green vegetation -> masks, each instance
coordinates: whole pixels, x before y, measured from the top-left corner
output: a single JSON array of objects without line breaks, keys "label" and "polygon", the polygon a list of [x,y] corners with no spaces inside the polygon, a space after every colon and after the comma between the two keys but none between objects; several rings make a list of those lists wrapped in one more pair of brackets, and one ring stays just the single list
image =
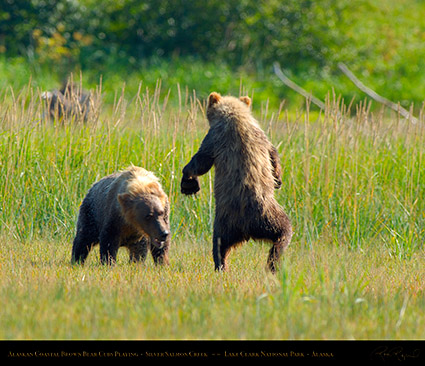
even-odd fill
[{"label": "green vegetation", "polygon": [[[187,75],[194,72],[210,85],[216,79],[232,77],[238,80],[242,77],[246,86],[252,80],[256,90],[265,90],[276,108],[284,98],[291,107],[299,107],[304,101],[282,85],[272,74],[272,64],[277,60],[291,79],[323,100],[332,88],[347,101],[355,97],[357,102],[365,98],[337,68],[337,62],[344,62],[366,84],[380,94],[409,109],[412,102],[418,111],[425,98],[425,17],[425,2],[418,0],[353,0],[284,0],[254,1],[250,0],[227,2],[214,0],[206,2],[191,0],[180,1],[150,0],[95,1],[89,0],[63,1],[45,0],[8,0],[8,6],[0,10],[0,51],[9,63],[21,62],[22,57],[30,66],[34,79],[39,79],[46,69],[59,82],[71,72],[93,75],[92,83],[97,83],[101,77],[131,80],[136,76],[156,81],[158,77],[167,80],[163,75],[150,77],[151,71],[172,76],[171,87],[176,79],[184,87],[198,90],[199,81]],[[207,63],[206,70],[196,73],[202,63]]]},{"label": "green vegetation", "polygon": [[[5,299],[0,310],[0,339],[425,339],[425,255],[425,186],[423,102],[425,98],[425,2],[418,0],[372,0],[207,1],[63,0],[9,0],[0,13],[0,298]],[[283,186],[275,195],[292,220],[295,234],[276,277],[265,271],[268,244],[250,242],[230,254],[228,273],[214,273],[211,253],[214,212],[213,171],[201,177],[201,192],[193,198],[180,195],[181,170],[196,151],[208,127],[205,117],[205,99],[211,91],[253,97],[253,112],[280,153],[283,170]],[[169,267],[155,267],[150,257],[143,265],[129,264],[125,249],[120,250],[117,266],[100,266],[97,247],[90,255],[84,267],[69,264],[79,204],[93,181],[133,163],[153,171],[161,180],[171,203],[172,244]],[[84,124],[67,121],[44,121],[41,92],[58,86],[71,73],[98,97],[94,107],[100,113]],[[365,98],[337,68],[338,62],[344,62],[361,80],[377,92],[409,109],[412,104],[419,123],[411,123]],[[286,74],[299,85],[327,103],[322,112],[283,85],[272,72],[273,61],[278,61]]]},{"label": "green vegetation", "polygon": [[[425,207],[424,130],[424,121],[412,124],[384,111],[370,112],[365,104],[352,106],[352,113],[337,99],[329,99],[324,114],[310,113],[309,108],[297,114],[268,107],[266,101],[254,97],[254,113],[280,153],[283,167],[283,186],[275,195],[293,221],[295,235],[276,278],[265,272],[268,244],[250,242],[231,253],[229,273],[215,273],[213,269],[211,236],[214,211],[213,172],[201,177],[201,193],[195,197],[184,197],[179,193],[180,171],[198,147],[207,129],[204,113],[205,101],[194,92],[175,86],[169,90],[162,90],[158,87],[132,94],[120,89],[105,93],[103,108],[99,118],[84,125],[57,121],[50,123],[41,119],[42,109],[38,91],[30,85],[17,90],[5,89],[0,98],[0,213],[2,249],[0,253],[0,296],[7,300],[0,310],[0,339],[41,339],[337,339],[416,339],[424,337],[424,275]],[[71,266],[70,256],[78,206],[91,184],[99,178],[132,163],[150,169],[159,176],[170,199],[173,240],[169,268],[156,268],[150,259],[143,265],[129,264],[125,249],[121,249],[117,265],[111,268],[99,265],[98,250],[93,250],[85,267]]]},{"label": "green vegetation", "polygon": [[425,320],[423,310],[425,299],[423,290],[424,266],[423,253],[417,253],[409,259],[402,261],[390,256],[387,250],[375,246],[362,251],[352,251],[331,246],[321,240],[314,251],[302,246],[298,240],[287,254],[283,269],[275,278],[265,273],[264,268],[268,246],[247,244],[230,257],[231,270],[227,273],[219,274],[213,272],[213,264],[210,253],[210,243],[203,240],[185,242],[178,237],[171,252],[172,262],[169,268],[155,268],[151,259],[144,266],[130,265],[124,255],[114,268],[101,267],[94,257],[85,267],[72,267],[69,262],[70,243],[48,240],[25,243],[3,240],[0,272],[3,278],[0,291],[5,301],[1,310],[1,338],[14,339],[424,339]]}]

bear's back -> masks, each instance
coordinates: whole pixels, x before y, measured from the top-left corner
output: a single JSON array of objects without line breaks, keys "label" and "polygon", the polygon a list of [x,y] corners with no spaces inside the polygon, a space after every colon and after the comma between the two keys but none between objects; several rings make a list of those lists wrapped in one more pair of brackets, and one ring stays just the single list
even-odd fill
[{"label": "bear's back", "polygon": [[112,215],[119,216],[118,207],[118,202],[116,198],[118,189],[117,180],[122,174],[121,172],[112,174],[101,179],[92,185],[87,194],[84,200],[84,202],[99,229],[108,222]]},{"label": "bear's back", "polygon": [[229,97],[223,97],[220,102],[210,127],[215,138],[215,155],[214,159],[215,173],[215,188],[216,198],[234,206],[237,204],[229,201],[237,201],[250,200],[261,201],[274,194],[274,180],[270,156],[271,144],[248,108],[241,103],[237,98]]}]

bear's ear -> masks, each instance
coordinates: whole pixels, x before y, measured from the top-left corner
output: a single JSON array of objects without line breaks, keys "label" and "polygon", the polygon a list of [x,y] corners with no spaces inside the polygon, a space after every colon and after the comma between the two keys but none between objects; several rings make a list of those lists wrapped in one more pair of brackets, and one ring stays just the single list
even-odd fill
[{"label": "bear's ear", "polygon": [[120,204],[123,208],[127,208],[131,207],[131,206],[133,199],[132,195],[128,193],[123,193],[118,195],[118,200]]},{"label": "bear's ear", "polygon": [[239,99],[249,107],[251,104],[251,98],[247,96],[243,96],[239,98]]},{"label": "bear's ear", "polygon": [[209,95],[208,102],[208,107],[209,107],[219,102],[221,98],[221,95],[219,93],[213,92]]}]

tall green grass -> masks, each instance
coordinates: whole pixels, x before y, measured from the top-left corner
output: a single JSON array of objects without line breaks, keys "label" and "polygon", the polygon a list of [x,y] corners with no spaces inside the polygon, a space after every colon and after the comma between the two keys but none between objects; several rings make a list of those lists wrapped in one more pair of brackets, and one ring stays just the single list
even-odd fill
[{"label": "tall green grass", "polygon": [[[269,107],[267,100],[254,99],[253,112],[279,151],[283,170],[283,185],[275,195],[292,220],[295,234],[276,277],[266,274],[265,267],[268,245],[251,242],[231,253],[229,273],[214,274],[211,251],[212,222],[214,218],[213,171],[201,178],[201,192],[195,197],[183,197],[179,191],[182,168],[196,151],[208,127],[205,117],[205,102],[196,92],[177,86],[165,91],[157,81],[156,88],[145,89],[142,83],[136,93],[128,97],[124,88],[114,91],[114,97],[102,95],[103,85],[98,87],[96,107],[101,112],[85,124],[63,121],[43,121],[39,89],[29,84],[20,90],[4,89],[0,97],[0,235],[2,242],[0,256],[1,297],[7,300],[0,310],[0,338],[58,338],[192,339],[424,338],[424,267],[425,215],[424,120],[414,125],[385,110],[371,113],[366,103],[347,107],[340,99],[330,96],[324,113],[311,113],[307,104],[305,109],[294,112]],[[140,165],[158,175],[170,199],[172,239],[169,268],[156,268],[150,259],[143,265],[129,264],[123,248],[115,268],[100,266],[96,247],[84,267],[70,266],[70,254],[79,205],[91,184],[100,178],[131,164]]]}]

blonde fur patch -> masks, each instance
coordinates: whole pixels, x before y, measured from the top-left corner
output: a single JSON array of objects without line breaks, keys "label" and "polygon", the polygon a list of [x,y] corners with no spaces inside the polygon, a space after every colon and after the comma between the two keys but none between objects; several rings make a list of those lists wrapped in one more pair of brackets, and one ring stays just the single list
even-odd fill
[{"label": "blonde fur patch", "polygon": [[123,174],[128,174],[127,187],[127,193],[131,194],[131,195],[136,197],[142,195],[151,194],[157,196],[165,207],[167,201],[167,197],[162,188],[158,178],[151,172],[143,168],[132,165]]}]

